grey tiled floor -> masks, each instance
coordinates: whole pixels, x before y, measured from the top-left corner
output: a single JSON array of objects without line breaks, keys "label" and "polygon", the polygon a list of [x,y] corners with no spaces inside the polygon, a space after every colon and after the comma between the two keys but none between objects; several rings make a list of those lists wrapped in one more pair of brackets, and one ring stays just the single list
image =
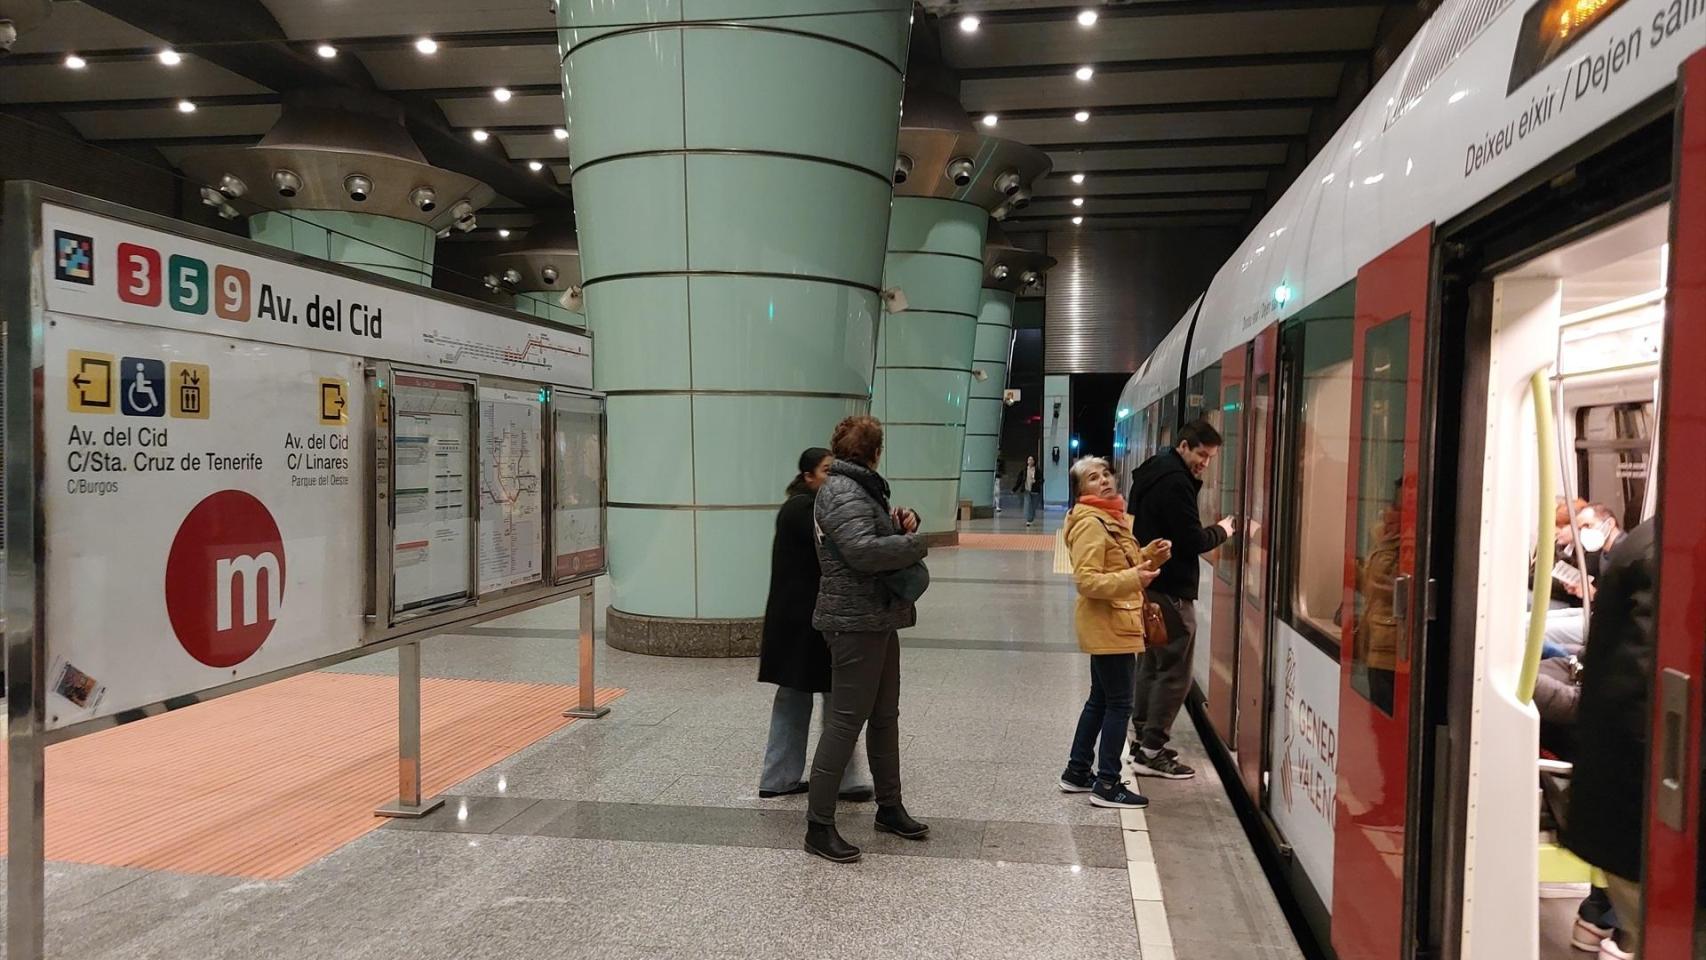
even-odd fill
[{"label": "grey tiled floor", "polygon": [[[257,882],[56,864],[49,869],[49,955],[84,960],[308,958],[821,958],[1138,958],[1140,953],[1119,819],[1054,786],[1088,683],[1087,664],[1070,637],[1071,591],[1045,552],[939,551],[930,563],[937,579],[903,644],[902,761],[908,807],[935,828],[922,845],[871,833],[871,805],[842,805],[844,832],[869,853],[857,866],[833,866],[801,853],[804,797],[759,800],[756,787],[773,688],[755,683],[755,661],[650,659],[600,647],[598,683],[628,689],[605,720],[577,722],[454,787],[444,810],[421,823],[396,823],[365,836],[286,881]],[[1162,826],[1151,827],[1162,882],[1186,885],[1173,932],[1178,958],[1287,957],[1271,945],[1289,940],[1225,802],[1213,782],[1156,787],[1155,825],[1176,805],[1183,844],[1171,849]],[[424,644],[424,671],[435,676],[572,682],[577,611],[571,600]],[[1235,935],[1207,941],[1210,911],[1245,911]],[[391,673],[395,659],[383,654],[345,665],[351,671]],[[1012,511],[987,527],[1020,527]]]}]

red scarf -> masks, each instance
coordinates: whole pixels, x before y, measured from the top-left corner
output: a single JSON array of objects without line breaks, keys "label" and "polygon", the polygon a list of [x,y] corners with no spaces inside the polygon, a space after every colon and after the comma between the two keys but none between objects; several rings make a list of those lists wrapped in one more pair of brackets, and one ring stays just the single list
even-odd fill
[{"label": "red scarf", "polygon": [[1126,505],[1119,497],[1101,498],[1090,495],[1082,495],[1079,500],[1080,504],[1095,508],[1109,514],[1123,523],[1126,515]]}]

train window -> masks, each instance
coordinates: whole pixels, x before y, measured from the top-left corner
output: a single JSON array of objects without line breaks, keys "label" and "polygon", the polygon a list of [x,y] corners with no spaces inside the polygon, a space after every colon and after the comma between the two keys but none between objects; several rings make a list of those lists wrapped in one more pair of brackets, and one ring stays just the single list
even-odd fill
[{"label": "train window", "polygon": [[[1218,363],[1190,379],[1187,391],[1187,421],[1199,418],[1205,419],[1219,431],[1223,425],[1222,413],[1220,409],[1220,367]],[[1215,512],[1219,497],[1220,459],[1210,464],[1210,473],[1199,495],[1199,512],[1204,526],[1216,521],[1221,515]]]},{"label": "train window", "polygon": [[[1222,412],[1220,429],[1224,442],[1221,452],[1215,462],[1219,464],[1218,475],[1219,505],[1215,516],[1235,516],[1241,513],[1238,501],[1242,468],[1243,384],[1227,385],[1222,392]],[[1234,582],[1239,559],[1237,545],[1238,541],[1232,541],[1218,551],[1217,574],[1222,581],[1230,584]]]},{"label": "train window", "polygon": [[1406,440],[1411,318],[1406,314],[1371,328],[1365,336],[1359,462],[1359,481],[1355,504],[1356,540],[1355,615],[1352,628],[1352,688],[1388,715],[1393,712],[1395,673],[1401,640],[1401,622],[1394,604],[1394,583],[1398,573],[1402,532],[1402,491]]},{"label": "train window", "polygon": [[1291,454],[1284,498],[1286,535],[1281,560],[1287,596],[1280,609],[1292,627],[1336,659],[1339,653],[1340,611],[1344,601],[1344,558],[1352,381],[1353,319],[1346,315],[1312,318],[1286,331],[1286,354],[1294,360],[1289,366],[1287,441]]},{"label": "train window", "polygon": [[1576,410],[1576,446],[1580,495],[1589,502],[1603,503],[1613,511],[1624,531],[1632,529],[1641,522],[1648,483],[1655,408],[1651,402],[1634,402],[1581,407]]}]

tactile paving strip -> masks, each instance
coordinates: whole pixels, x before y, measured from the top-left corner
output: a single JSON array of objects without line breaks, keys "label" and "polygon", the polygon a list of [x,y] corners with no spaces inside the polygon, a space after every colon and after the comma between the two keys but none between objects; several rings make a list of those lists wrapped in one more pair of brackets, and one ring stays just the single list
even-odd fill
[{"label": "tactile paving strip", "polygon": [[959,536],[957,546],[963,549],[982,550],[996,550],[1038,552],[1050,552],[1055,549],[1056,535],[1047,533],[1019,534],[989,533],[973,533],[961,532]]},{"label": "tactile paving strip", "polygon": [[[284,878],[386,822],[372,811],[397,796],[397,681],[392,677],[319,672],[308,674],[51,746],[46,753],[46,855],[50,860],[262,879]],[[576,699],[572,686],[428,678],[422,680],[423,795],[432,797],[573,721],[561,715]],[[617,689],[598,689],[597,703],[606,704],[624,693]]]}]

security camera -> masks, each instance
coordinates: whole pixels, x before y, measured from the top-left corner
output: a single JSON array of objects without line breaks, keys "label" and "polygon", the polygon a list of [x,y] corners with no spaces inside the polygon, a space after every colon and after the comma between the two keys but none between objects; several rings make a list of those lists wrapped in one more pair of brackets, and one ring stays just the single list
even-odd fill
[{"label": "security camera", "polygon": [[559,274],[556,268],[552,266],[546,266],[541,269],[541,278],[546,285],[554,285],[558,279]]},{"label": "security camera", "polygon": [[18,36],[18,31],[15,24],[10,20],[0,20],[0,52],[9,52],[16,41]]},{"label": "security camera", "polygon": [[522,280],[522,276],[518,270],[512,268],[505,271],[503,279],[506,284],[513,287],[519,284]]},{"label": "security camera", "polygon": [[475,217],[471,212],[468,215],[457,220],[454,224],[455,229],[466,234],[476,228],[477,222]]},{"label": "security camera", "polygon": [[344,186],[351,200],[355,202],[364,202],[368,197],[372,188],[372,184],[369,178],[360,174],[352,174],[344,179]]},{"label": "security camera", "polygon": [[1021,276],[1021,281],[1022,285],[1028,287],[1036,284],[1041,279],[1036,271],[1025,271]]},{"label": "security camera", "polygon": [[1025,209],[1030,203],[1032,196],[1031,191],[1022,187],[1012,192],[1009,202],[1012,209],[1019,210]]},{"label": "security camera", "polygon": [[991,213],[991,217],[998,221],[1004,221],[1010,213],[1010,209],[1008,204],[1004,202],[996,207]]},{"label": "security camera", "polygon": [[436,192],[429,186],[418,186],[409,195],[410,202],[423,212],[432,212],[436,207]]},{"label": "security camera", "polygon": [[450,211],[452,219],[459,222],[464,219],[473,217],[474,213],[474,209],[471,203],[467,200],[463,199],[454,204]]},{"label": "security camera", "polygon": [[897,156],[894,167],[893,182],[898,185],[906,182],[910,176],[913,168],[913,160],[908,156],[903,154]]},{"label": "security camera", "polygon": [[499,278],[495,275],[491,274],[487,274],[481,279],[487,289],[493,292],[497,292],[500,288]]},{"label": "security camera", "polygon": [[1005,263],[997,263],[992,270],[992,275],[997,281],[1005,280],[1010,274],[1010,269]]},{"label": "security camera", "polygon": [[962,157],[951,161],[946,167],[945,174],[956,186],[963,187],[969,185],[973,179],[974,167],[972,159]]},{"label": "security camera", "polygon": [[1014,170],[1009,170],[997,176],[995,186],[1002,194],[1010,197],[1020,190],[1022,183],[1018,172]]},{"label": "security camera", "polygon": [[219,191],[207,186],[203,186],[200,190],[200,196],[204,204],[210,207],[216,208],[225,202],[225,198]]},{"label": "security camera", "polygon": [[219,191],[231,198],[237,198],[242,196],[248,191],[245,182],[234,174],[225,174],[220,178]]},{"label": "security camera", "polygon": [[451,229],[450,227],[445,227],[437,231],[435,235],[437,239],[446,239],[450,235]]},{"label": "security camera", "polygon": [[236,220],[240,215],[239,211],[228,202],[221,202],[217,208],[218,215],[223,219],[228,220]]},{"label": "security camera", "polygon": [[277,192],[281,197],[292,198],[297,195],[302,186],[302,181],[297,174],[289,170],[282,169],[274,172],[273,181]]}]

